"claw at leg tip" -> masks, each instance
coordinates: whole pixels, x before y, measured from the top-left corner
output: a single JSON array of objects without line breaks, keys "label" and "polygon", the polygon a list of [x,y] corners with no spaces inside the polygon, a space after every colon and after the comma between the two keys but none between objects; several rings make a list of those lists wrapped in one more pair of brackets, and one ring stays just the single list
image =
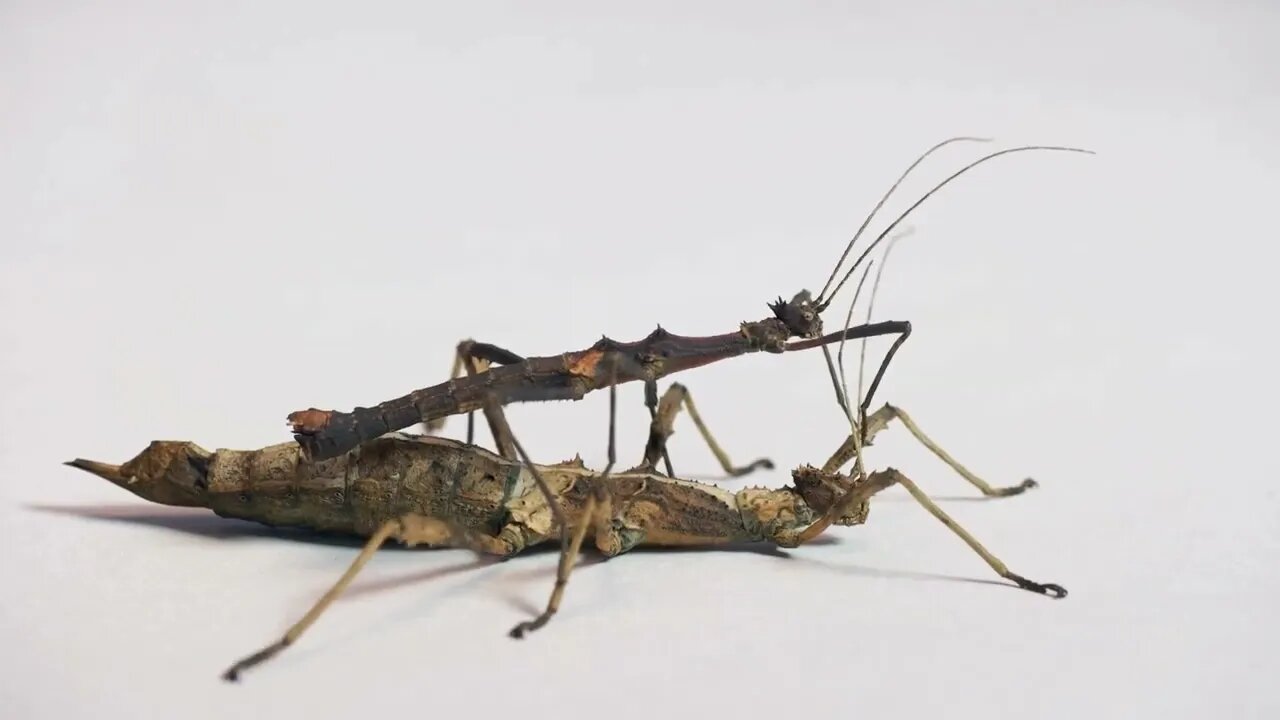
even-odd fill
[{"label": "claw at leg tip", "polygon": [[1019,588],[1030,591],[1049,596],[1055,599],[1061,599],[1067,596],[1067,590],[1060,585],[1053,583],[1038,583],[1027,579],[1019,575],[1012,573],[1004,576],[1015,583]]},{"label": "claw at leg tip", "polygon": [[994,496],[1007,497],[1021,494],[1028,490],[1039,487],[1039,483],[1031,478],[1026,478],[1019,484],[995,489]]}]

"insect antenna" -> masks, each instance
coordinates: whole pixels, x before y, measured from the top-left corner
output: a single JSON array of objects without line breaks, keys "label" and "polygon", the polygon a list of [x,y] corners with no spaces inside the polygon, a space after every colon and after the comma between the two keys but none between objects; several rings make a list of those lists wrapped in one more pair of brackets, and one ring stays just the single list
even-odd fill
[{"label": "insect antenna", "polygon": [[902,213],[887,227],[874,240],[859,256],[842,278],[830,295],[824,300],[815,304],[815,309],[819,312],[824,311],[834,297],[866,258],[899,224],[924,202],[952,181],[977,166],[1006,154],[1036,150],[1070,152],[1093,155],[1093,151],[1080,148],[1057,146],[1020,146],[999,151],[982,157],[963,167],[933,187]]},{"label": "insect antenna", "polygon": [[[857,390],[858,416],[856,421],[847,402],[849,390],[845,372],[844,353],[845,340],[842,336],[837,353],[837,361],[839,376],[836,391],[837,397],[847,416],[854,445],[854,477],[862,477],[864,470],[862,456],[862,444],[866,422],[866,401],[863,393],[867,342],[867,338],[863,338],[860,345],[860,352]],[[888,258],[897,241],[908,236],[914,232],[914,228],[908,227],[891,236],[884,252],[871,289],[866,316],[866,322],[870,323],[879,286]],[[856,287],[845,321],[845,332],[852,326],[853,311],[864,284],[875,262],[871,261],[867,265]],[[836,378],[828,355],[828,366],[834,384]]]},{"label": "insect antenna", "polygon": [[822,301],[843,264],[862,234],[872,221],[878,212],[912,171],[933,153],[949,144],[962,141],[983,142],[990,142],[991,138],[963,137],[953,137],[935,145],[917,158],[898,178],[869,213],[846,247],[832,271],[822,290],[813,302],[825,308],[826,304]]},{"label": "insect antenna", "polygon": [[[890,238],[884,252],[871,289],[865,322],[870,324],[880,282],[889,256],[896,243],[914,232],[914,228],[908,226]],[[869,338],[863,338],[860,347],[857,393],[860,411],[864,415],[866,410],[863,391],[864,389],[866,350]],[[838,359],[842,389],[847,398],[848,391],[843,358],[844,340],[843,337],[838,350]],[[851,327],[854,304],[851,302],[845,323],[846,329]],[[860,280],[859,285],[865,282],[866,276],[874,263],[868,263],[866,271]],[[865,417],[859,416],[859,426]]]},{"label": "insect antenna", "polygon": [[[840,339],[840,368],[837,372],[836,365],[832,358],[829,345],[823,345],[822,350],[836,398],[838,404],[846,416],[852,428],[856,424],[850,407],[847,401],[848,394],[843,371],[843,353],[844,337]],[[852,314],[852,310],[858,299],[863,286],[874,263],[874,260],[866,268],[856,287],[844,329],[847,331],[850,326],[849,320]]]}]

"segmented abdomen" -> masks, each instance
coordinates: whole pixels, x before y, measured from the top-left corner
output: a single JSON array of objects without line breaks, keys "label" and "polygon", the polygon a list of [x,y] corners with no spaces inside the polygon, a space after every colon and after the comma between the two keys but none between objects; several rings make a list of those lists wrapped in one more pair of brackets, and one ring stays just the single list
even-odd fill
[{"label": "segmented abdomen", "polygon": [[525,488],[520,466],[487,451],[442,438],[391,435],[371,441],[358,449],[334,459],[311,463],[303,460],[298,444],[290,442],[253,451],[218,450],[209,468],[209,506],[221,516],[257,521],[272,526],[297,527],[367,536],[387,521],[409,513],[445,519],[474,529],[496,532],[505,517],[504,503]]}]

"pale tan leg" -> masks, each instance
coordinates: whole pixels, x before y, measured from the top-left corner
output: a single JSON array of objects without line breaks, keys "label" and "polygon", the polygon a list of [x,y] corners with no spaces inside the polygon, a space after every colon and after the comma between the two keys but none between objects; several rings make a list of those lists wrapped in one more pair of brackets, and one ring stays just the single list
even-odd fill
[{"label": "pale tan leg", "polygon": [[774,465],[768,458],[760,458],[743,467],[736,467],[712,435],[700,415],[687,388],[679,383],[672,383],[659,402],[656,414],[651,424],[650,435],[646,447],[643,467],[653,468],[665,451],[667,439],[673,434],[673,423],[682,406],[688,413],[706,443],[715,456],[725,473],[734,477],[745,475],[759,468],[773,469]]},{"label": "pale tan leg", "polygon": [[[449,380],[454,380],[462,375],[464,364],[463,356],[461,352],[455,351],[451,370],[449,376]],[[439,417],[422,424],[425,434],[434,434],[440,432],[443,428],[446,421],[447,417]],[[468,413],[469,423],[473,418],[472,414]],[[464,340],[459,343],[459,347],[463,343],[468,341]]]},{"label": "pale tan leg", "polygon": [[884,473],[892,475],[892,481],[902,485],[929,512],[963,540],[1000,576],[1013,582],[1024,589],[1062,599],[1067,595],[1066,589],[1059,585],[1051,583],[1042,584],[1031,581],[1010,571],[1004,563],[991,553],[974,537],[935,503],[912,481],[899,471],[888,468]]},{"label": "pale tan leg", "polygon": [[436,546],[462,547],[490,554],[506,556],[519,550],[494,537],[452,525],[441,520],[411,514],[384,523],[368,540],[358,555],[340,578],[307,612],[301,619],[288,629],[280,640],[237,662],[223,674],[223,680],[238,681],[240,673],[271,658],[295,642],[344,591],[386,540],[395,538],[410,546],[421,544]]},{"label": "pale tan leg", "polygon": [[519,623],[508,632],[510,636],[517,639],[523,638],[524,634],[542,628],[558,611],[570,574],[576,563],[583,542],[589,528],[594,525],[597,508],[597,500],[594,495],[589,497],[583,509],[580,522],[574,532],[569,545],[560,554],[555,582],[552,592],[544,611],[532,620]]},{"label": "pale tan leg", "polygon": [[[488,370],[492,364],[510,364],[520,362],[523,358],[515,353],[500,347],[486,343],[478,343],[470,338],[458,342],[450,375],[450,381],[460,377],[464,369],[469,377]],[[495,403],[485,407],[484,412],[498,452],[502,457],[513,460],[518,458],[509,437],[502,430],[506,425],[505,418],[500,419],[495,416],[504,414],[501,405]],[[443,427],[446,418],[439,418],[423,425],[427,434],[438,433]],[[466,444],[474,444],[474,412],[468,412]]]},{"label": "pale tan leg", "polygon": [[[993,486],[967,469],[921,431],[907,413],[900,408],[887,404],[866,418],[865,443],[869,444],[876,434],[887,427],[892,420],[897,419],[927,448],[971,484],[988,497],[1005,497],[1019,494],[1038,485],[1035,480],[1028,478],[1017,485],[1001,487]],[[857,450],[854,436],[852,434],[837,450],[822,468],[824,473],[833,473],[854,458]]]},{"label": "pale tan leg", "polygon": [[963,540],[972,549],[1000,576],[1013,582],[1023,589],[1060,598],[1067,596],[1067,590],[1060,585],[1049,583],[1036,583],[1010,571],[1006,565],[936,504],[910,479],[895,469],[890,468],[883,471],[872,472],[865,481],[857,484],[842,498],[836,501],[825,515],[794,538],[795,546],[810,541],[827,528],[835,518],[840,517],[857,503],[869,500],[872,495],[894,484],[902,484],[916,501]]},{"label": "pale tan leg", "polygon": [[[873,472],[864,480],[855,484],[841,495],[837,496],[825,513],[802,531],[789,531],[773,540],[782,547],[797,547],[814,539],[859,503],[866,502],[874,494],[893,484],[884,473]],[[844,480],[844,476],[839,477]]]},{"label": "pale tan leg", "polygon": [[616,383],[610,383],[610,413],[608,447],[608,462],[603,472],[592,481],[591,493],[580,514],[577,527],[571,538],[566,535],[568,518],[558,506],[558,502],[541,479],[537,469],[518,442],[512,437],[513,442],[525,463],[535,475],[549,502],[553,503],[554,513],[561,523],[562,546],[557,569],[556,580],[544,611],[534,619],[517,624],[508,634],[513,638],[520,639],[528,632],[541,628],[558,612],[569,577],[575,565],[584,539],[589,529],[601,526],[601,521],[607,522],[609,518],[599,518],[600,511],[612,512],[612,493],[609,488],[609,478],[616,461],[616,410],[617,402]]},{"label": "pale tan leg", "polygon": [[[525,631],[541,628],[558,610],[570,572],[578,554],[583,538],[595,512],[596,499],[594,495],[590,497],[580,518],[580,527],[570,536],[569,519],[556,495],[511,430],[504,414],[498,411],[489,417],[498,420],[500,432],[511,441],[516,451],[532,474],[560,532],[561,550],[555,585],[546,610],[532,621],[520,623],[508,633],[514,638],[522,638]],[[491,396],[485,403],[486,409],[498,409],[498,403]]]}]

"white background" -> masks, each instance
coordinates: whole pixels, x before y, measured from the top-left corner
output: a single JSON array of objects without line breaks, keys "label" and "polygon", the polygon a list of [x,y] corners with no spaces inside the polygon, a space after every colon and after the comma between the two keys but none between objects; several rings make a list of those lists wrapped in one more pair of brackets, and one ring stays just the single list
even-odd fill
[{"label": "white background", "polygon": [[[0,696],[5,717],[781,717],[1243,718],[1276,716],[1280,532],[1274,455],[1276,273],[1280,10],[1272,3],[585,3],[152,3],[5,3],[0,12],[0,383],[0,537],[6,577],[0,609]],[[504,634],[545,602],[556,558],[547,552],[478,567],[468,551],[386,551],[300,644],[233,687],[217,680],[227,663],[273,639],[338,576],[356,547],[145,503],[59,462],[77,456],[120,463],[159,437],[244,449],[288,439],[283,417],[294,408],[367,405],[443,379],[455,341],[472,336],[536,356],[646,335],[656,323],[681,334],[717,334],[766,315],[765,301],[821,284],[862,215],[917,153],[953,134],[1092,148],[1098,156],[1020,153],[969,173],[910,218],[917,232],[893,252],[876,315],[916,326],[882,391],[962,461],[1000,485],[1033,474],[1043,487],[1015,500],[963,502],[972,491],[896,427],[868,455],[908,472],[1019,573],[1070,588],[1062,602],[988,583],[989,569],[897,488],[878,499],[869,523],[781,557],[751,552],[641,552],[575,573],[560,617],[522,644]],[[770,455],[781,469],[752,480],[785,485],[789,466],[824,460],[844,432],[819,353],[749,357],[683,374],[707,420],[736,459]],[[579,402],[514,407],[512,425],[537,459],[604,461],[606,394]],[[992,146],[954,146],[924,166],[891,211]],[[623,387],[620,435],[624,463],[639,458],[646,423],[639,386]],[[672,443],[678,471],[698,476],[718,470],[685,421]]]}]

